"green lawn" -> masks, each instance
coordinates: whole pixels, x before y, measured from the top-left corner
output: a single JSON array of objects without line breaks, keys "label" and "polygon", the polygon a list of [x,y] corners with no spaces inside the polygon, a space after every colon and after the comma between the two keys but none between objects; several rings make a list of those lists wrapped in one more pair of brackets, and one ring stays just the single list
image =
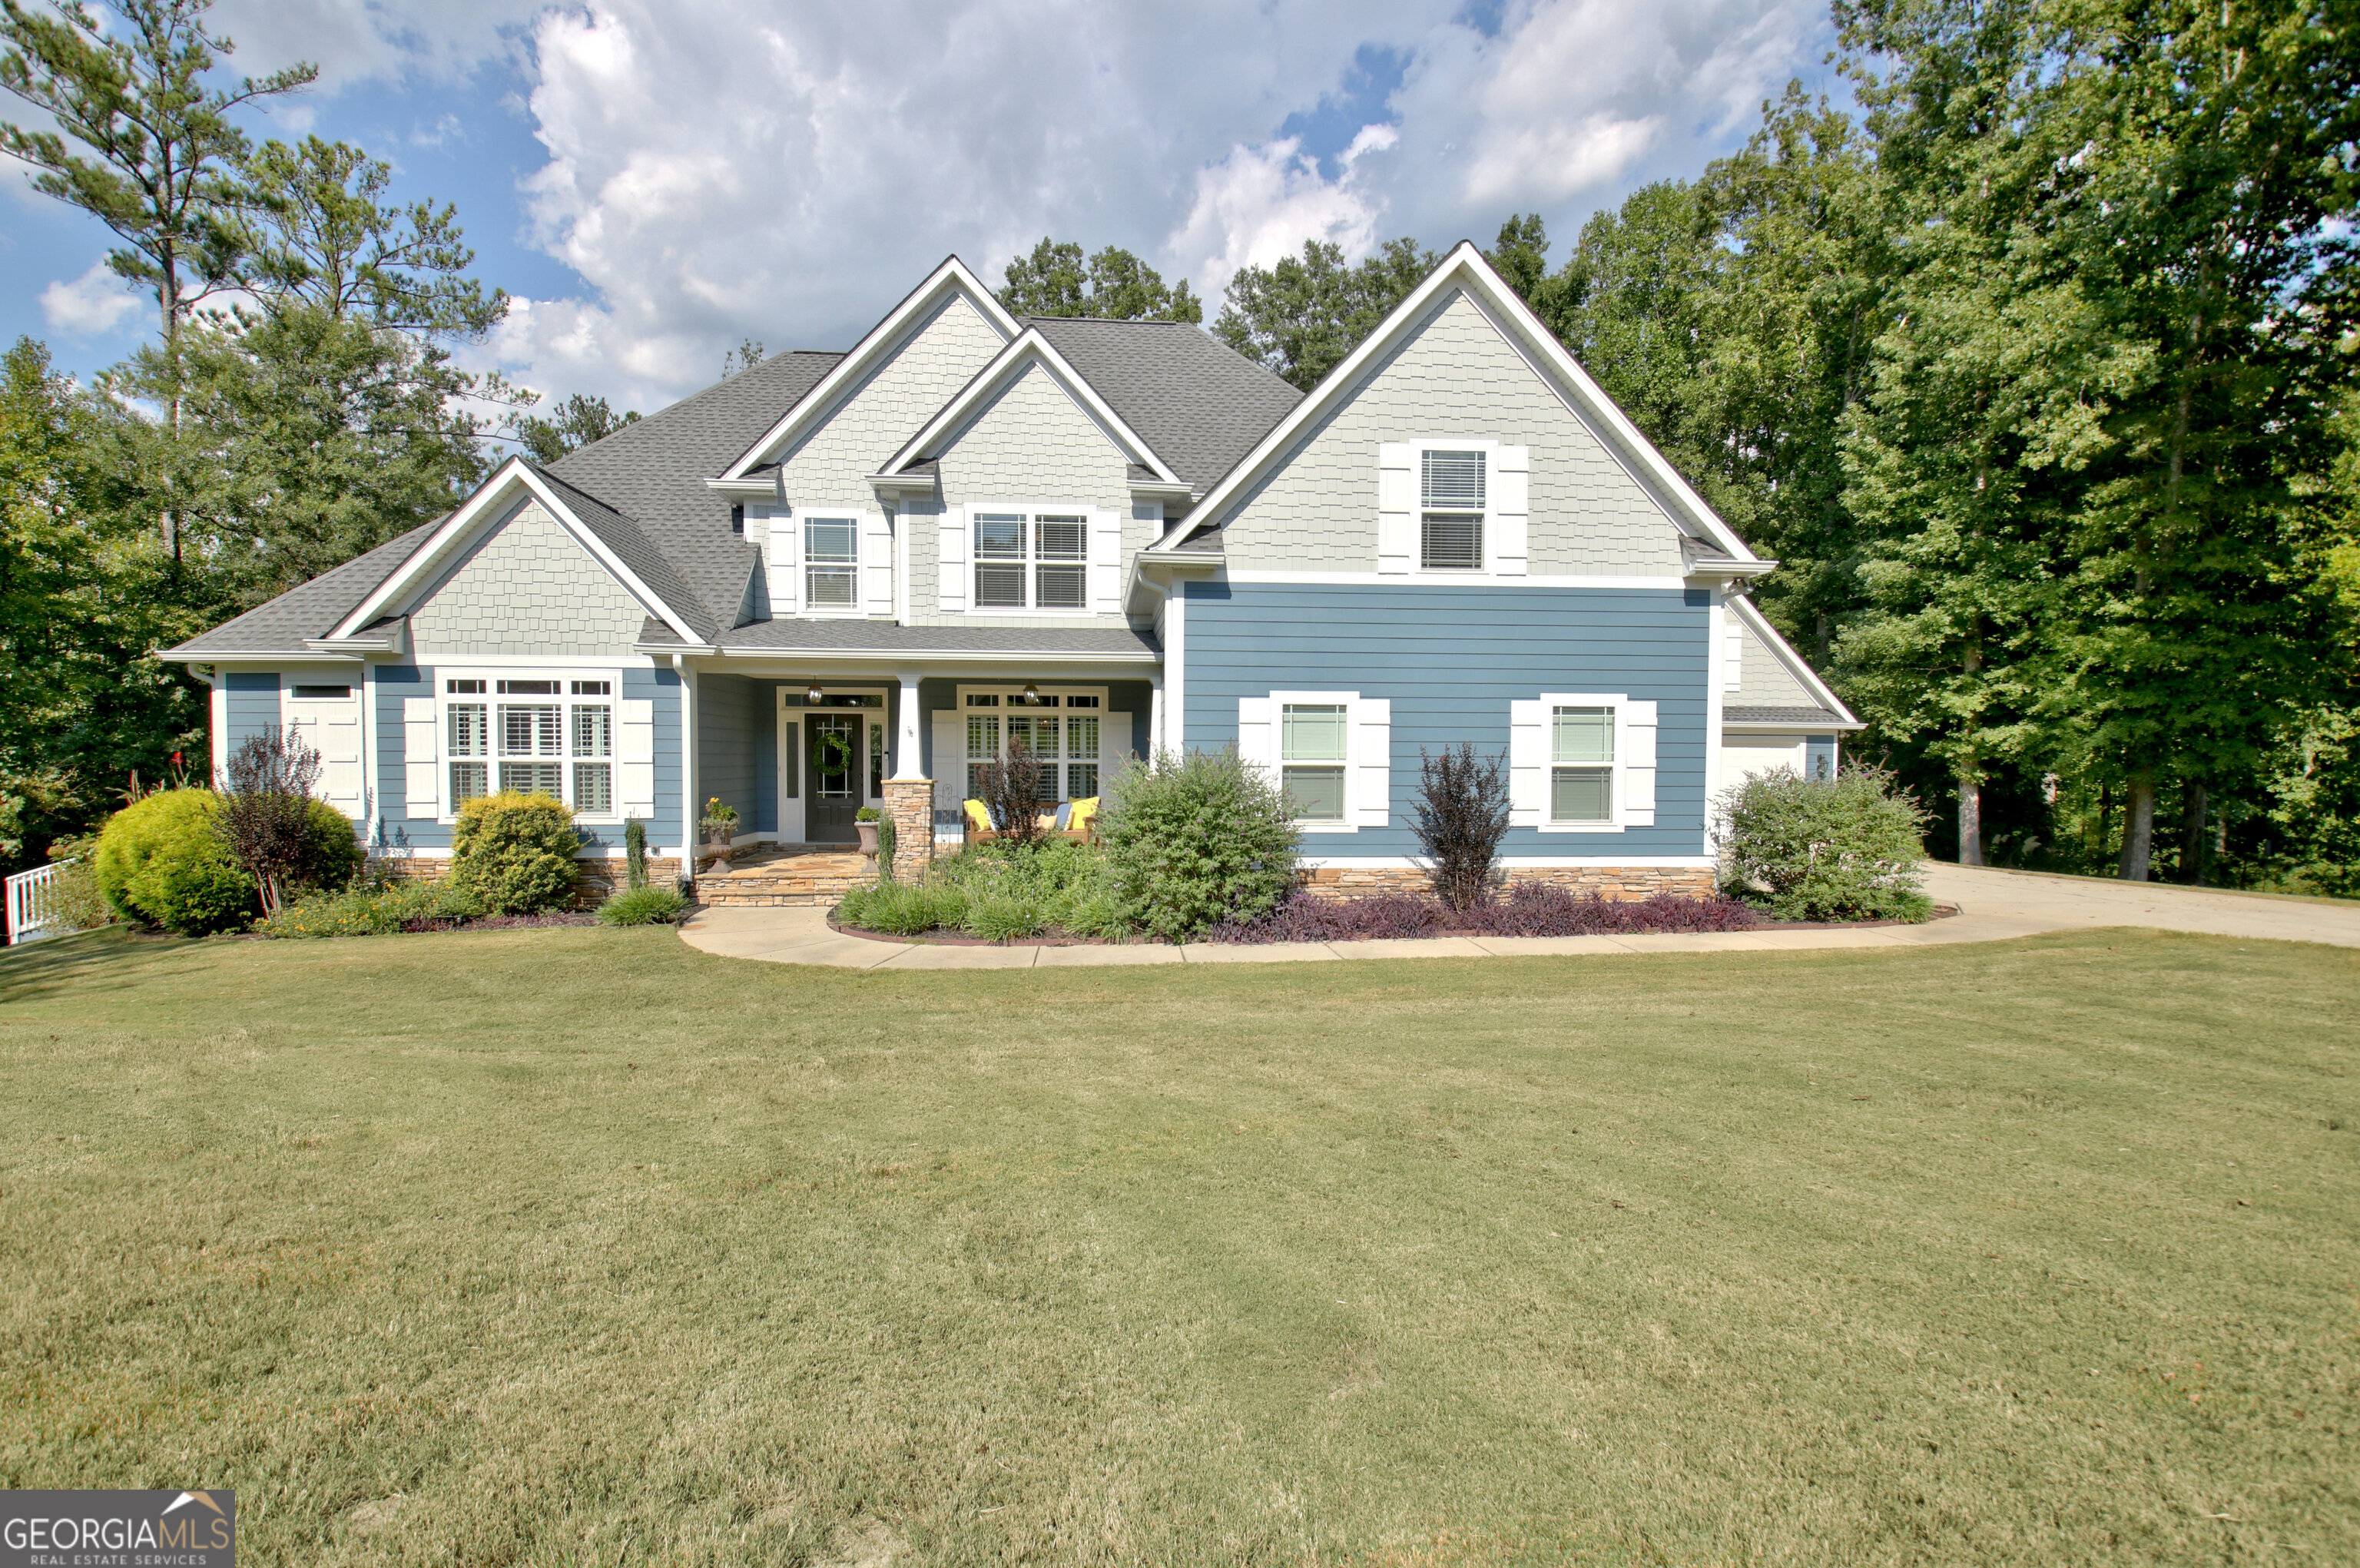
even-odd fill
[{"label": "green lawn", "polygon": [[247,1563],[2300,1563],[2360,1561],[2360,953],[2124,932],[1939,950],[876,975],[738,963],[689,951],[668,931],[557,930],[286,944],[71,938],[1,957],[0,1486],[235,1486]]}]

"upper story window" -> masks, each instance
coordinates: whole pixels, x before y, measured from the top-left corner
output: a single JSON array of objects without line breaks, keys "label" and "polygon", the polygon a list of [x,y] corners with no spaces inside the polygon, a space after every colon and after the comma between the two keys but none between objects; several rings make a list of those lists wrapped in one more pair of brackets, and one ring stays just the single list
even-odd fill
[{"label": "upper story window", "polygon": [[974,518],[974,604],[977,609],[1081,609],[1087,607],[1087,518],[1072,513],[978,512]]},{"label": "upper story window", "polygon": [[1484,565],[1484,529],[1486,507],[1486,454],[1480,450],[1428,449],[1421,451],[1421,565],[1424,570],[1481,571]]},{"label": "upper story window", "polygon": [[812,609],[853,609],[856,604],[858,555],[858,521],[853,518],[812,518],[804,520],[805,605]]}]

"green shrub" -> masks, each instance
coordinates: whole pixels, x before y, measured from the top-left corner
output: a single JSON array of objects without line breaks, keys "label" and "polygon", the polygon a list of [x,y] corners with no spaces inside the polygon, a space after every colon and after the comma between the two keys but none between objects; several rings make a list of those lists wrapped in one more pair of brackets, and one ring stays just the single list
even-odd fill
[{"label": "green shrub", "polygon": [[309,802],[307,842],[297,884],[302,888],[334,891],[347,887],[365,864],[366,852],[355,833],[354,823],[334,806],[316,799]]},{"label": "green shrub", "polygon": [[1830,780],[1808,779],[1783,766],[1744,782],[1721,795],[1726,890],[1780,918],[1802,920],[1926,919],[1932,910],[1921,890],[1924,813],[1913,797],[1896,789],[1890,773],[1855,767]]},{"label": "green shrub", "polygon": [[673,889],[644,886],[616,894],[598,907],[595,916],[601,924],[620,927],[674,923],[688,907],[688,900]]},{"label": "green shrub", "polygon": [[263,935],[281,938],[321,938],[398,934],[417,926],[451,927],[487,912],[473,893],[446,880],[436,882],[404,880],[366,883],[338,891],[315,891],[288,903],[278,915],[258,921],[256,930]]},{"label": "green shrub", "polygon": [[646,849],[646,823],[639,819],[631,817],[625,824],[627,890],[642,889],[649,885]]},{"label": "green shrub", "polygon": [[997,896],[984,899],[969,906],[965,926],[972,934],[993,941],[1037,935],[1044,926],[1039,905],[1021,898]]},{"label": "green shrub", "polygon": [[1152,764],[1131,764],[1114,778],[1098,830],[1113,894],[1128,923],[1164,940],[1185,940],[1225,920],[1250,921],[1275,908],[1294,884],[1298,835],[1276,782],[1244,763],[1231,748],[1219,753],[1159,754]]},{"label": "green shrub", "polygon": [[935,884],[880,883],[851,889],[838,906],[837,917],[842,923],[890,935],[917,935],[938,929],[957,929],[965,923],[968,906],[967,897],[956,888]]},{"label": "green shrub", "polygon": [[194,937],[245,926],[257,912],[257,892],[252,879],[233,861],[213,828],[216,799],[209,789],[174,789],[157,792],[115,814],[100,831],[93,869],[98,888],[106,904],[124,918]]},{"label": "green shrub", "polygon": [[99,889],[94,864],[97,835],[90,834],[76,839],[57,840],[49,848],[49,860],[57,868],[49,889],[49,907],[56,921],[67,930],[98,929],[119,918]]},{"label": "green shrub", "polygon": [[451,881],[475,894],[490,914],[536,914],[564,906],[574,896],[576,871],[574,855],[582,840],[569,809],[551,795],[503,792],[463,802],[454,830]]}]

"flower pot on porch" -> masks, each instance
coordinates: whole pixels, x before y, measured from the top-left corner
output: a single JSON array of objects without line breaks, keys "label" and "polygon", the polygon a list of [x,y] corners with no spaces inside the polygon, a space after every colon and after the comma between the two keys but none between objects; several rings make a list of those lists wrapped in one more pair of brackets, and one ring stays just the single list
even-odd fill
[{"label": "flower pot on porch", "polygon": [[880,824],[876,820],[858,821],[855,824],[858,838],[858,850],[863,857],[874,860],[878,854],[880,848]]},{"label": "flower pot on porch", "polygon": [[707,828],[707,841],[699,847],[697,856],[700,862],[709,862],[716,866],[727,864],[732,853],[731,837],[727,835],[716,836]]}]

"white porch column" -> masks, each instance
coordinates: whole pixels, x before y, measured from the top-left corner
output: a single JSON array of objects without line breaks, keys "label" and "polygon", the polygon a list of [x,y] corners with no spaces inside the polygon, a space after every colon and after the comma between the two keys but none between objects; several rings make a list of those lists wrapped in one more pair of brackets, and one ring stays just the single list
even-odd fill
[{"label": "white porch column", "polygon": [[893,778],[897,780],[919,780],[927,777],[922,767],[922,718],[919,690],[920,676],[914,672],[899,673],[898,740]]},{"label": "white porch column", "polygon": [[[1151,685],[1151,710],[1149,729],[1149,746],[1152,753],[1169,749],[1164,735],[1165,711],[1165,692],[1164,679],[1159,672],[1153,679]],[[1146,761],[1151,762],[1154,760],[1152,754]]]}]

